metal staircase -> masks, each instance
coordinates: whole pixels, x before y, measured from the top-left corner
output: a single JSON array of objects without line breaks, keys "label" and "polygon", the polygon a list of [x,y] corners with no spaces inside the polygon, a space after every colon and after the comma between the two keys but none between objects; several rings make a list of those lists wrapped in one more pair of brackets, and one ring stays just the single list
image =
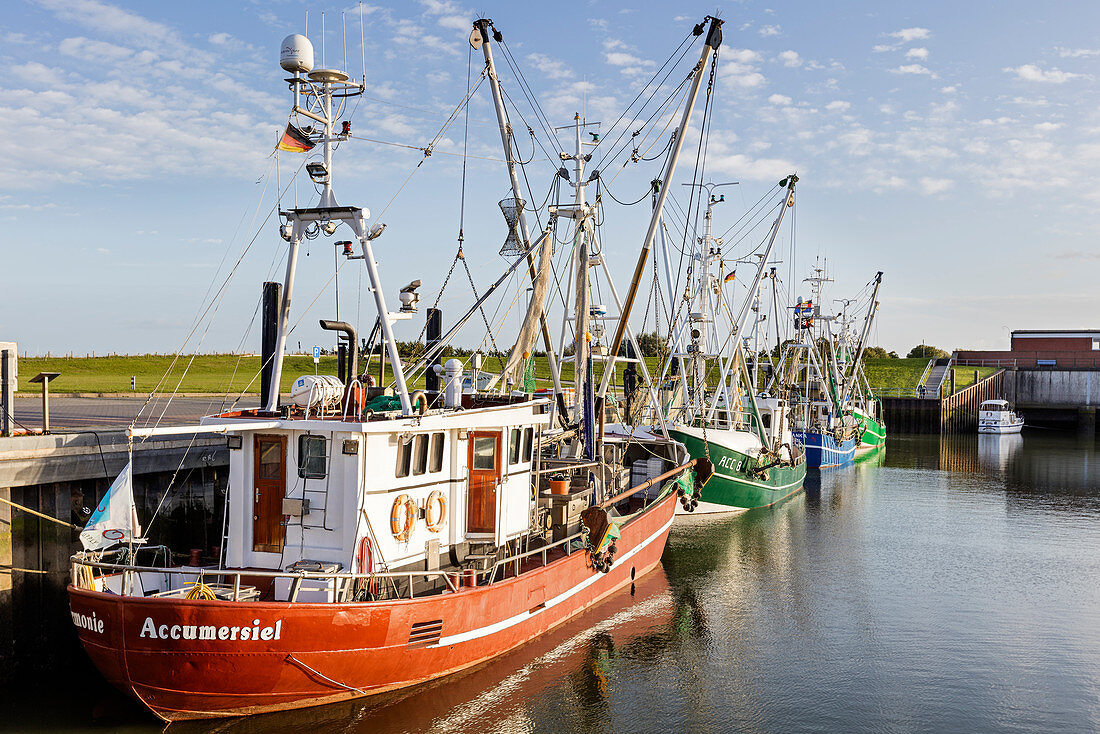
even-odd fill
[{"label": "metal staircase", "polygon": [[948,375],[953,361],[953,357],[945,357],[932,360],[925,372],[924,377],[917,389],[918,397],[929,399],[937,399],[941,398],[942,387]]}]

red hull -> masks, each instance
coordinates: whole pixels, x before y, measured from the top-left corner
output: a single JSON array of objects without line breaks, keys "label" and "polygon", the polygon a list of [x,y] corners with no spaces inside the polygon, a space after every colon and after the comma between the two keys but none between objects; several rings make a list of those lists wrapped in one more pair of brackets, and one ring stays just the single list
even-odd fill
[{"label": "red hull", "polygon": [[[515,578],[463,591],[408,600],[339,604],[250,603],[126,597],[69,587],[71,612],[95,623],[77,627],[86,651],[106,678],[166,720],[235,716],[305,707],[385,692],[444,676],[484,662],[537,637],[656,567],[661,557],[678,497],[672,493],[623,526],[616,563],[606,575],[592,569],[586,552],[577,552]],[[443,620],[440,641],[426,646],[409,645],[414,624]],[[231,640],[217,639],[222,628],[233,631]],[[247,629],[249,640],[238,640],[238,632]],[[204,636],[215,639],[182,639]]]}]

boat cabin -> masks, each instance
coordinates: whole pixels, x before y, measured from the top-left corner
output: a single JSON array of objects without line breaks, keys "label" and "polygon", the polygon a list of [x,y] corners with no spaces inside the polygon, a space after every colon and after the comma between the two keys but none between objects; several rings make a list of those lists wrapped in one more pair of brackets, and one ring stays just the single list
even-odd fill
[{"label": "boat cabin", "polygon": [[356,573],[370,572],[382,564],[392,570],[410,567],[436,569],[456,547],[476,542],[499,547],[527,533],[533,512],[532,471],[541,431],[549,424],[543,401],[528,401],[488,408],[365,421],[306,419],[280,421],[279,427],[250,430],[247,419],[235,419],[231,445],[225,557],[226,567],[280,570],[310,561]]}]

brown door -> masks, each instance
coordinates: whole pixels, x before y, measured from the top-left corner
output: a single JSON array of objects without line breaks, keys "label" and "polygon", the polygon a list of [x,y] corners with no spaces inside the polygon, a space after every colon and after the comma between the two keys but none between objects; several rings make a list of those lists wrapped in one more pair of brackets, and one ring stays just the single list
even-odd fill
[{"label": "brown door", "polygon": [[469,432],[468,461],[467,531],[473,533],[495,533],[497,490],[501,476],[501,450],[502,436],[501,432],[478,432]]},{"label": "brown door", "polygon": [[283,523],[282,504],[286,487],[286,467],[287,441],[286,436],[256,435],[254,441],[254,487],[253,550],[278,553],[282,551],[285,539],[285,527]]}]

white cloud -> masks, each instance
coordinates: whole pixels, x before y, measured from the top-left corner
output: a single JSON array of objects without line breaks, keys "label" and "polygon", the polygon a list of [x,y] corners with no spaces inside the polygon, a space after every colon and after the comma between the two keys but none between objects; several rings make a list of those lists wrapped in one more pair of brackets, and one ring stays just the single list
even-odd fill
[{"label": "white cloud", "polygon": [[919,178],[919,185],[921,192],[927,195],[933,195],[945,192],[954,187],[954,181],[949,179],[945,179],[926,177]]},{"label": "white cloud", "polygon": [[758,30],[758,34],[764,37],[777,36],[782,33],[780,26],[776,25],[767,25]]},{"label": "white cloud", "polygon": [[564,62],[541,53],[531,53],[526,57],[528,62],[548,78],[553,79],[562,79],[569,78],[573,75]]},{"label": "white cloud", "polygon": [[1034,125],[1034,129],[1039,132],[1053,132],[1063,127],[1063,124],[1050,122],[1044,122]]},{"label": "white cloud", "polygon": [[958,91],[956,85],[951,85],[949,86],[941,87],[940,91],[945,94],[953,94]]},{"label": "white cloud", "polygon": [[606,62],[614,66],[626,67],[629,66],[639,66],[653,64],[635,55],[624,52],[611,52],[604,55]]},{"label": "white cloud", "polygon": [[836,112],[844,112],[851,108],[850,102],[839,100],[835,100],[825,105],[825,110]]},{"label": "white cloud", "polygon": [[1100,56],[1100,49],[1071,49],[1060,47],[1056,47],[1055,49],[1061,58],[1078,58]]},{"label": "white cloud", "polygon": [[923,40],[930,37],[930,33],[929,29],[918,27],[907,28],[888,34],[892,37],[899,39],[903,43],[908,43],[917,40]]},{"label": "white cloud", "polygon": [[909,64],[907,65],[902,65],[896,68],[889,70],[893,73],[905,75],[927,75],[936,79],[936,75],[924,66],[919,64]]},{"label": "white cloud", "polygon": [[872,47],[872,51],[878,53],[886,52],[891,51],[896,49],[898,47],[895,45],[879,44]]},{"label": "white cloud", "polygon": [[773,105],[780,106],[786,106],[792,103],[791,97],[780,94],[774,94],[768,97],[768,102]]},{"label": "white cloud", "polygon": [[436,17],[437,24],[444,28],[468,32],[472,30],[472,23],[469,13],[454,3],[447,0],[420,0],[427,13]]},{"label": "white cloud", "polygon": [[786,50],[777,54],[777,58],[785,67],[796,68],[801,66],[803,62],[800,56],[796,51],[790,50]]},{"label": "white cloud", "polygon": [[135,52],[131,49],[101,41],[81,37],[65,38],[58,46],[60,53],[87,61],[103,63],[113,63],[131,57]]},{"label": "white cloud", "polygon": [[719,67],[719,80],[728,87],[738,89],[752,89],[766,84],[766,78],[759,73],[757,65],[761,62],[763,57],[758,52],[748,49],[729,48],[722,56],[727,61]]},{"label": "white cloud", "polygon": [[62,20],[119,37],[146,48],[152,48],[179,53],[186,50],[186,46],[175,31],[163,24],[153,21],[121,8],[94,0],[36,0],[38,4]]},{"label": "white cloud", "polygon": [[776,158],[753,158],[744,154],[715,155],[708,163],[714,171],[736,177],[742,181],[767,181],[776,180],[787,175],[796,169],[795,165],[787,160]]},{"label": "white cloud", "polygon": [[749,49],[728,48],[722,55],[724,60],[745,64],[751,64],[760,63],[763,59],[760,53]]},{"label": "white cloud", "polygon": [[906,58],[913,59],[924,60],[928,58],[929,52],[927,48],[921,47],[916,47],[908,50],[905,54]]},{"label": "white cloud", "polygon": [[1076,78],[1091,78],[1086,75],[1062,71],[1056,68],[1044,70],[1033,64],[1025,64],[1018,67],[1005,67],[1003,71],[1016,74],[1017,79],[1024,81],[1060,84]]}]

